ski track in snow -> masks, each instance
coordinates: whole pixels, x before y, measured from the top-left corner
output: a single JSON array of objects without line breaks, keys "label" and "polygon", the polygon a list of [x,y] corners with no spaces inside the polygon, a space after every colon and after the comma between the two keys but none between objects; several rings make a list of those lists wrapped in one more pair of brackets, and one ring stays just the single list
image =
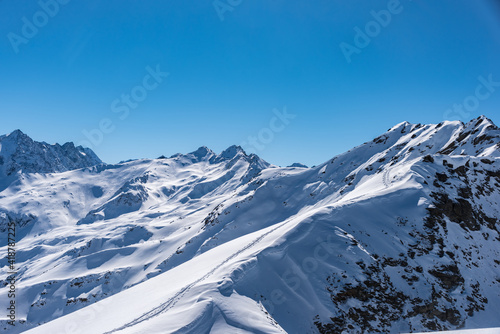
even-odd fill
[{"label": "ski track in snow", "polygon": [[389,188],[390,184],[389,174],[389,170],[387,167],[384,171],[382,181],[385,187],[388,188]]},{"label": "ski track in snow", "polygon": [[260,242],[267,236],[287,224],[289,221],[285,221],[274,228],[258,237],[253,241],[248,244],[228,257],[203,276],[184,287],[172,297],[162,304],[132,321],[116,329],[103,333],[104,334],[111,334],[129,328],[166,312],[175,306],[180,299],[195,286],[211,276],[220,268],[231,260]]}]

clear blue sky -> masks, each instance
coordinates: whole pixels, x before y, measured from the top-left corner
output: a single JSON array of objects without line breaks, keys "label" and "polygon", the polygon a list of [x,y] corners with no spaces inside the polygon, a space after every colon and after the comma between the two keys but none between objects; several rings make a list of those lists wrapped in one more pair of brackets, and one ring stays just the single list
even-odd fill
[{"label": "clear blue sky", "polygon": [[[299,162],[314,165],[375,137],[395,124],[406,120],[415,123],[437,123],[445,119],[469,119],[484,114],[500,125],[500,85],[485,87],[478,78],[500,82],[500,7],[495,0],[400,0],[366,1],[322,0],[298,1],[272,0],[239,0],[195,1],[65,0],[55,8],[52,0],[32,1],[0,0],[0,134],[19,128],[37,141],[87,143],[84,130],[94,134],[93,150],[105,161],[112,163],[127,159],[186,153],[204,145],[218,152],[234,144],[242,144],[249,151],[248,136],[256,137],[255,152],[271,163],[283,165]],[[285,123],[275,116],[276,110],[283,111],[296,116]],[[158,68],[169,75],[155,78],[147,75]],[[465,102],[469,111],[446,110]]]}]

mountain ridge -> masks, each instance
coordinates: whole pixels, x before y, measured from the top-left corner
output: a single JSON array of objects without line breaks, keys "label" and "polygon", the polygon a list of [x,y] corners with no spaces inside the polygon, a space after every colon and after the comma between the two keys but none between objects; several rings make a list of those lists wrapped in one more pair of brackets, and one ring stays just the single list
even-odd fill
[{"label": "mountain ridge", "polygon": [[[69,323],[93,332],[149,332],[336,333],[346,330],[361,332],[404,332],[499,326],[494,314],[500,305],[499,232],[500,172],[499,129],[484,116],[466,123],[451,121],[428,125],[399,123],[378,137],[314,167],[276,167],[234,145],[218,155],[204,146],[193,152],[160,159],[136,160],[116,165],[103,165],[44,175],[19,173],[19,180],[0,192],[0,224],[16,219],[19,230],[19,277],[23,283],[19,313],[30,333],[63,332]],[[93,314],[95,320],[90,324],[80,321],[85,314]],[[124,305],[135,305],[131,311]]]},{"label": "mountain ridge", "polygon": [[0,156],[2,168],[0,170],[0,175],[9,176],[21,170],[26,173],[31,173],[36,172],[43,173],[60,172],[92,166],[103,163],[92,150],[81,146],[76,147],[72,142],[68,142],[62,145],[58,144],[51,145],[44,142],[39,142],[35,141],[18,129],[8,134],[0,136]]},{"label": "mountain ridge", "polygon": [[[26,142],[46,148],[61,148],[65,154],[75,154],[69,151],[75,151],[81,155],[90,157],[82,161],[81,165],[76,164],[60,163],[54,166],[48,167],[44,166],[36,169],[36,166],[16,165],[10,168],[6,174],[8,176],[20,170],[24,167],[25,172],[38,172],[43,173],[58,172],[87,167],[103,163],[91,149],[80,146],[76,146],[71,142],[67,142],[62,145],[56,143],[52,145],[45,142],[37,142],[18,129],[8,134],[0,136],[0,143],[4,140],[12,137],[21,139],[21,144],[18,139],[18,146],[22,145],[26,146]],[[452,145],[470,143],[470,139],[476,141],[475,145],[480,141],[487,141],[492,142],[493,138],[498,138],[500,130],[490,119],[482,115],[466,123],[459,121],[447,121],[436,124],[430,124],[426,126],[434,126],[438,128],[445,124],[450,124],[459,125],[458,131],[454,138],[450,138],[450,143],[444,147],[440,153],[445,154],[456,153],[458,148]],[[201,146],[197,150],[185,154],[179,153],[174,154],[169,158],[178,158],[182,157],[190,159],[194,162],[205,158],[212,162],[219,162],[225,159],[230,160],[236,156],[252,159],[260,158],[262,164],[270,167],[270,164],[253,153],[249,155],[239,145],[232,145],[218,154],[205,146]],[[420,124],[413,124],[406,121],[397,124],[391,128],[384,134],[374,139],[374,141],[380,140],[388,134],[397,130],[413,132],[423,126]],[[30,151],[22,150],[22,158],[27,159],[27,156],[34,154]],[[288,167],[305,167],[300,163],[294,163]],[[6,160],[5,154],[0,148],[0,158]],[[493,137],[484,133],[487,130],[495,132]],[[11,151],[16,151],[17,147],[8,149]],[[496,150],[490,147],[493,153]],[[479,135],[475,136],[474,135],[479,131]],[[457,143],[452,142],[457,138]],[[11,153],[4,149],[8,154]],[[165,158],[164,155],[159,158]]]}]

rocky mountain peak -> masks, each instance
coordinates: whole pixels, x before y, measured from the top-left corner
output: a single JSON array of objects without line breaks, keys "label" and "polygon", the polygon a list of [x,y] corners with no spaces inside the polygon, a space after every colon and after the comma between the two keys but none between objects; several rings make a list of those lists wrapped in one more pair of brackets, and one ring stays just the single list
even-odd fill
[{"label": "rocky mountain peak", "polygon": [[27,173],[45,173],[60,172],[92,166],[103,163],[92,150],[80,146],[76,148],[73,143],[69,142],[62,145],[56,144],[52,145],[44,142],[36,142],[20,130],[16,130],[7,135],[0,136],[0,176],[8,176],[20,171]]},{"label": "rocky mountain peak", "polygon": [[232,145],[218,155],[218,160],[230,160],[239,155],[240,156],[247,156],[246,152],[245,152],[241,146],[236,145]]}]

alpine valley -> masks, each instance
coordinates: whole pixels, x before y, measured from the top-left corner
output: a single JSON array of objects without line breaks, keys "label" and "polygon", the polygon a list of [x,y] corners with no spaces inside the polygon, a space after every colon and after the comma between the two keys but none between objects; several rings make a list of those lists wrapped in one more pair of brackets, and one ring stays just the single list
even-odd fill
[{"label": "alpine valley", "polygon": [[[91,150],[68,143],[51,145],[34,141],[19,130],[0,137],[0,331],[11,333],[292,333],[403,333],[493,327],[500,325],[500,129],[483,116],[466,123],[451,121],[428,125],[400,123],[380,136],[316,166],[277,167],[235,145],[218,154],[203,146],[192,153],[154,159],[134,160],[113,165],[103,163]],[[12,300],[15,306],[15,322],[8,315]],[[9,245],[9,235],[15,227],[15,244]]]}]

